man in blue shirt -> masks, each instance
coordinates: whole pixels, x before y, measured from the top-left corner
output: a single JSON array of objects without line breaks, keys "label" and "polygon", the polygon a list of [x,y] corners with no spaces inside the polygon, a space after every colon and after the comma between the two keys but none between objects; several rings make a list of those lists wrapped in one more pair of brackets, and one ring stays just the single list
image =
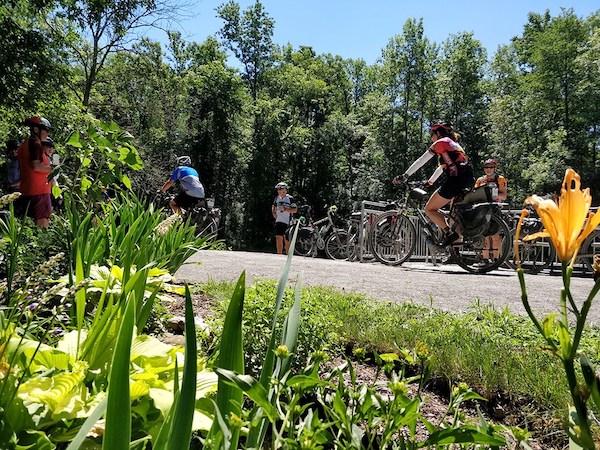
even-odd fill
[{"label": "man in blue shirt", "polygon": [[205,203],[205,194],[203,185],[200,181],[198,172],[191,167],[191,158],[188,156],[181,156],[176,159],[178,167],[173,171],[170,177],[158,192],[165,192],[176,183],[180,184],[182,191],[174,198],[170,202],[171,209],[176,213],[180,213],[182,209],[186,210],[193,206],[199,202]]}]

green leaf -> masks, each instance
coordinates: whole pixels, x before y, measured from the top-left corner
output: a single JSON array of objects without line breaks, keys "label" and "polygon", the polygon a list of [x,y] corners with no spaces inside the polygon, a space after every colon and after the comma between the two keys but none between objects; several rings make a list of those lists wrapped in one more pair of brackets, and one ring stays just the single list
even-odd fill
[{"label": "green leaf", "polygon": [[271,403],[268,392],[264,388],[259,382],[259,381],[249,375],[239,375],[232,371],[218,368],[215,371],[220,379],[224,379],[230,383],[235,385],[245,392],[255,403],[261,407],[271,421],[275,422],[279,417],[277,409]]},{"label": "green leaf", "polygon": [[590,393],[590,395],[595,404],[600,408],[600,381],[597,376],[594,368],[591,362],[588,357],[581,353],[580,360],[583,376]]},{"label": "green leaf", "polygon": [[465,426],[457,428],[442,429],[433,432],[424,444],[425,446],[470,443],[489,445],[503,446],[507,445],[506,440],[502,435],[498,434],[494,435],[490,435],[483,433],[473,426]]},{"label": "green leaf", "polygon": [[122,183],[130,190],[132,189],[132,185],[131,181],[129,177],[125,175],[123,175],[123,176],[121,179]]},{"label": "green leaf", "polygon": [[129,382],[130,360],[130,352],[135,320],[135,298],[130,296],[125,305],[125,312],[122,318],[113,357],[109,376],[107,409],[105,417],[106,421],[106,427],[103,442],[103,450],[128,450],[131,439],[131,406]]},{"label": "green leaf", "polygon": [[82,148],[81,140],[80,139],[80,135],[78,131],[74,131],[70,136],[65,145],[70,146],[76,148]]}]

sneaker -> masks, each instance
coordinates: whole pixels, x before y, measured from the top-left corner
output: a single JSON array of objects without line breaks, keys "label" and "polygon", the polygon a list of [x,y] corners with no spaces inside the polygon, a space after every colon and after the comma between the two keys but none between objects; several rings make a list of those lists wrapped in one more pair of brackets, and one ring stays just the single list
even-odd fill
[{"label": "sneaker", "polygon": [[454,243],[459,237],[458,233],[457,233],[453,231],[452,232],[446,233],[444,234],[442,242],[442,246],[446,247]]}]

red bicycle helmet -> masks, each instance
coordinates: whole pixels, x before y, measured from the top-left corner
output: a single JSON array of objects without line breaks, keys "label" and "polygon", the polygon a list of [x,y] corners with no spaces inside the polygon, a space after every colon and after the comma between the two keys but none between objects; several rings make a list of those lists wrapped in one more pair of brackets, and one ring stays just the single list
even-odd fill
[{"label": "red bicycle helmet", "polygon": [[438,121],[434,123],[433,123],[430,128],[431,133],[437,132],[441,131],[446,134],[453,130],[452,124],[448,122],[444,122]]},{"label": "red bicycle helmet", "polygon": [[37,116],[33,116],[35,117],[30,117],[25,119],[23,123],[23,125],[25,125],[31,127],[36,127],[43,128],[47,130],[53,129],[50,123],[47,119]]},{"label": "red bicycle helmet", "polygon": [[489,158],[484,161],[483,166],[493,165],[496,168],[498,168],[498,163],[495,159],[491,158]]}]

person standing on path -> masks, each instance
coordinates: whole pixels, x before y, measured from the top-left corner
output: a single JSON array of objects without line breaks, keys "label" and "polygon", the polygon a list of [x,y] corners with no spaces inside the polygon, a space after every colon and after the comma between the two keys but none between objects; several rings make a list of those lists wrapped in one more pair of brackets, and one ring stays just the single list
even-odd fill
[{"label": "person standing on path", "polygon": [[52,211],[51,198],[51,183],[47,181],[48,174],[52,171],[50,160],[44,151],[42,144],[48,137],[48,131],[52,128],[50,122],[42,117],[29,117],[22,123],[30,128],[30,137],[21,144],[18,149],[18,158],[21,175],[20,188],[22,196],[19,200],[19,204],[23,212],[33,219],[38,227],[45,229],[49,227],[49,218]]},{"label": "person standing on path", "polygon": [[[475,188],[484,186],[488,186],[494,189],[497,189],[498,195],[498,201],[507,201],[507,181],[505,177],[497,173],[498,163],[495,159],[490,158],[483,161],[484,175],[478,178],[475,183]],[[485,238],[485,247],[483,253],[483,258],[488,259],[495,259],[500,257],[501,239],[500,234],[494,234]]]},{"label": "person standing on path", "polygon": [[280,182],[274,187],[277,191],[277,196],[273,202],[272,209],[272,214],[275,221],[275,227],[276,249],[278,254],[283,254],[285,247],[285,254],[287,254],[289,249],[289,241],[286,235],[286,231],[291,221],[292,214],[297,212],[297,207],[292,196],[287,193],[288,186],[285,182]]}]

